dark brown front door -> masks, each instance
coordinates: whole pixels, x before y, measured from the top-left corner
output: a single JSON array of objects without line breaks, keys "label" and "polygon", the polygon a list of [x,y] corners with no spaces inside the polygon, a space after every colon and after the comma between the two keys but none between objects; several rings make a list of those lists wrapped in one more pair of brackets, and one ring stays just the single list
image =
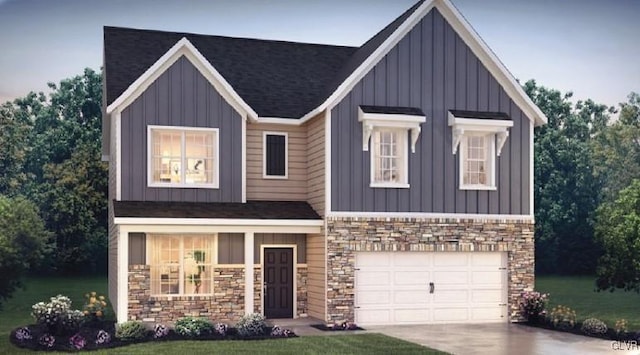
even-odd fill
[{"label": "dark brown front door", "polygon": [[265,314],[266,318],[293,318],[293,248],[264,248],[264,274],[266,290],[264,296]]}]

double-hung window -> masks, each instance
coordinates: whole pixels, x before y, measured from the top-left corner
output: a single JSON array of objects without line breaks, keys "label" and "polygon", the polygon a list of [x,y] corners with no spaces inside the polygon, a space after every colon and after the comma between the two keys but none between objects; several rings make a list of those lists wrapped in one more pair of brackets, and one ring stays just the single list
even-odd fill
[{"label": "double-hung window", "polygon": [[213,293],[213,274],[212,269],[213,259],[213,235],[151,235],[150,251],[151,293],[155,295],[176,295],[209,294]]},{"label": "double-hung window", "polygon": [[452,128],[452,146],[453,154],[459,153],[459,189],[464,190],[496,190],[496,157],[500,155],[502,149],[508,137],[508,128],[514,125],[505,113],[464,111],[450,110],[449,115],[449,124]]},{"label": "double-hung window", "polygon": [[371,169],[372,179],[371,184],[374,188],[378,186],[382,187],[386,185],[390,187],[404,185],[408,184],[407,177],[408,147],[406,130],[380,129],[375,129],[372,135],[373,143],[372,151],[373,155]]},{"label": "double-hung window", "polygon": [[219,164],[219,130],[214,128],[171,127],[161,126],[148,126],[148,132],[149,156],[148,185],[154,187],[187,187],[218,188]]}]

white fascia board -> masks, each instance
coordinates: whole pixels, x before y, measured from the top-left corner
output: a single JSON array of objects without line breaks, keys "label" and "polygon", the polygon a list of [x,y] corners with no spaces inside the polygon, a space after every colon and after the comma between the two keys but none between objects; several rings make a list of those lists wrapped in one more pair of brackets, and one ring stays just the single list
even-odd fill
[{"label": "white fascia board", "polygon": [[280,219],[232,219],[192,218],[155,218],[133,217],[114,217],[114,223],[120,225],[138,225],[142,224],[157,225],[201,225],[224,226],[322,226],[324,222],[320,219],[314,220]]},{"label": "white fascia board", "polygon": [[257,113],[243,100],[226,80],[200,52],[195,47],[186,37],[183,37],[137,79],[115,100],[108,106],[106,112],[110,113],[117,109],[121,110],[130,104],[138,97],[163,73],[174,63],[181,57],[185,56],[216,89],[227,101],[231,105],[242,115],[245,113],[254,120],[258,117]]},{"label": "white fascia board", "polygon": [[340,101],[357,83],[363,77],[434,7],[438,9],[445,19],[495,78],[519,107],[536,126],[546,124],[548,120],[544,113],[535,105],[512,75],[461,14],[449,0],[431,0],[425,2],[410,16],[393,33],[320,105],[302,117],[301,121],[304,122],[325,109],[332,107]]},{"label": "white fascia board", "polygon": [[457,117],[450,113],[449,114],[448,124],[451,126],[470,126],[494,128],[498,129],[502,128],[513,127],[513,120],[491,119],[485,119],[471,118]]},{"label": "white fascia board", "polygon": [[257,120],[258,123],[273,124],[291,125],[295,126],[299,126],[303,124],[304,123],[301,119],[293,118],[288,118],[268,117],[258,117]]},{"label": "white fascia board", "polygon": [[264,226],[230,225],[193,225],[175,224],[167,225],[145,224],[127,224],[125,225],[119,225],[121,231],[125,231],[128,233],[148,233],[165,234],[170,233],[187,234],[191,233],[198,234],[225,233],[284,233],[288,234],[297,233],[317,234],[321,233],[322,227],[318,226],[304,226],[286,225]]},{"label": "white fascia board", "polygon": [[361,218],[365,219],[372,218],[403,218],[426,219],[447,219],[468,220],[481,221],[492,220],[490,221],[499,220],[533,221],[534,220],[532,215],[520,215],[498,214],[472,214],[450,213],[434,213],[412,212],[341,212],[333,211],[328,214],[327,217],[344,218]]}]

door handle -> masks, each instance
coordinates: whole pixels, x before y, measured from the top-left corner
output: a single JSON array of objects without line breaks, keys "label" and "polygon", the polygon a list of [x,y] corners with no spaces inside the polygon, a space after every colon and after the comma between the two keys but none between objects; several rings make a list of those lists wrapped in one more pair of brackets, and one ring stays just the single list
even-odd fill
[{"label": "door handle", "polygon": [[433,282],[430,282],[429,285],[430,289],[429,293],[433,294],[435,290],[435,286]]}]

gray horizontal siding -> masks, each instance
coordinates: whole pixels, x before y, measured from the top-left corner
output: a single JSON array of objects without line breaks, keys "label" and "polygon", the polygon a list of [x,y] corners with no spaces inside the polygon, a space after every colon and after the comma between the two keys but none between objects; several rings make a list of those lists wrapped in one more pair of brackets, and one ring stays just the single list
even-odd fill
[{"label": "gray horizontal siding", "polygon": [[[241,202],[242,191],[241,160],[241,117],[187,59],[182,57],[166,71],[137,99],[122,112],[121,122],[122,142],[122,171],[121,182],[122,200],[149,201],[214,202]],[[147,186],[147,129],[149,125],[200,127],[219,128],[220,140],[219,189],[177,188],[160,188]]]},{"label": "gray horizontal siding", "polygon": [[[529,214],[529,120],[507,95],[503,89],[435,8],[420,21],[352,90],[332,111],[331,168],[331,209],[335,211],[460,213],[485,214]],[[416,146],[416,153],[409,153],[409,177],[410,189],[398,189],[370,188],[370,152],[362,152],[362,126],[357,117],[357,109],[359,105],[420,107],[427,116],[427,122],[422,125],[422,132]],[[447,119],[447,113],[450,109],[506,112],[515,122],[500,157],[496,157],[496,177],[497,191],[471,191],[458,189],[459,173],[458,155],[451,154],[452,138]]]}]

